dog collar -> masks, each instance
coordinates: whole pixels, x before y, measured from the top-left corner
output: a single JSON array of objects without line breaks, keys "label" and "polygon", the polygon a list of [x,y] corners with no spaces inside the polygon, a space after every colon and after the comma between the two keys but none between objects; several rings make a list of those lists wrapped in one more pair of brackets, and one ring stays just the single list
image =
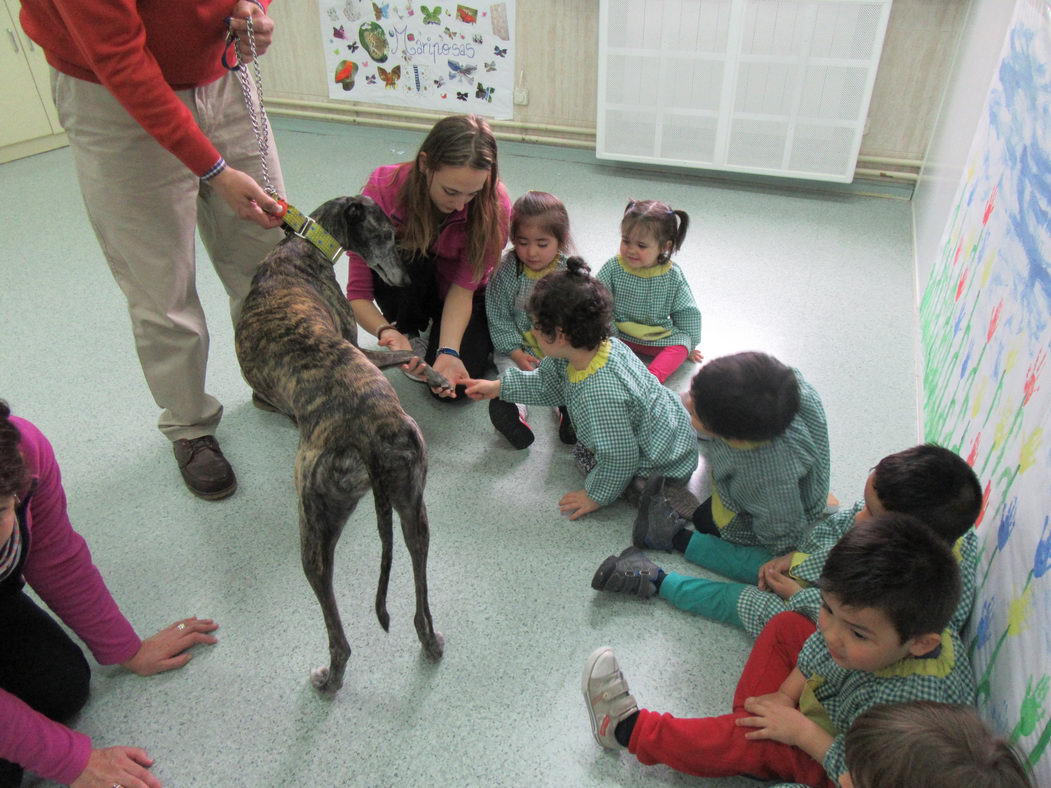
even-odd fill
[{"label": "dog collar", "polygon": [[309,242],[323,254],[333,265],[345,251],[336,240],[323,227],[310,217],[305,215],[292,205],[288,205],[283,218],[283,224],[287,231]]}]

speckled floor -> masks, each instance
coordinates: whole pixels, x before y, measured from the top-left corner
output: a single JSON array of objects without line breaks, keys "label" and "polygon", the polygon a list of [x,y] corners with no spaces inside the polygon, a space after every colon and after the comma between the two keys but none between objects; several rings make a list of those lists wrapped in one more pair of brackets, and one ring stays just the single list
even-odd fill
[{"label": "speckled floor", "polygon": [[[77,725],[100,745],[143,745],[156,760],[155,772],[166,786],[446,786],[755,785],[749,780],[704,781],[603,751],[592,740],[578,684],[583,663],[595,646],[613,644],[641,705],[682,715],[724,713],[750,644],[743,633],[681,613],[664,603],[595,594],[588,583],[600,560],[630,543],[631,508],[621,502],[573,523],[559,516],[556,500],[580,481],[547,413],[535,413],[536,444],[515,453],[491,430],[485,406],[446,407],[394,370],[388,376],[429,443],[430,587],[435,622],[448,641],[441,664],[423,659],[412,626],[412,586],[407,554],[397,541],[390,597],[391,633],[384,635],[371,610],[380,557],[371,503],[364,501],[346,528],[337,559],[337,593],[353,648],[345,689],[334,699],[320,698],[308,683],[308,670],[328,660],[321,614],[300,569],[291,470],[297,435],[285,418],[253,409],[236,365],[224,292],[205,261],[198,284],[213,333],[209,388],[227,407],[218,435],[241,480],[237,495],[218,504],[199,501],[183,488],[134,353],[122,295],[108,273],[83,212],[67,149],[0,166],[6,198],[0,206],[3,341],[0,350],[0,396],[49,435],[61,462],[74,524],[87,538],[113,593],[142,635],[191,613],[220,621],[219,645],[199,650],[186,669],[146,679],[112,668],[96,668],[91,701]],[[513,198],[531,187],[559,193],[569,209],[579,250],[596,268],[617,249],[620,214],[628,198],[658,198],[689,212],[693,222],[679,262],[688,274],[704,316],[704,352],[710,357],[745,349],[763,349],[800,368],[823,396],[830,422],[834,492],[847,503],[859,496],[867,471],[881,456],[917,442],[915,324],[909,203],[899,200],[721,184],[684,175],[636,171],[552,148],[501,143],[501,173]],[[329,197],[356,192],[373,166],[411,158],[421,137],[416,133],[277,120],[275,126],[291,201],[307,211]],[[668,383],[682,389],[693,372],[686,367]],[[670,568],[689,567],[681,558],[661,557]]]}]

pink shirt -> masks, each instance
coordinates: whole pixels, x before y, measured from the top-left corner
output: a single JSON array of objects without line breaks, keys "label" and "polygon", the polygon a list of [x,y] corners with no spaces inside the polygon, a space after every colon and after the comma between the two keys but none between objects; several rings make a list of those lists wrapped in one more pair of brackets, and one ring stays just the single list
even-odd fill
[{"label": "pink shirt", "polygon": [[[484,261],[484,273],[480,280],[475,279],[471,263],[467,256],[468,239],[466,230],[467,208],[448,215],[430,251],[436,258],[436,274],[439,298],[445,299],[451,285],[455,284],[469,291],[475,291],[486,283],[492,270],[499,261],[502,250],[506,244],[510,218],[511,203],[504,185],[498,181],[497,192],[501,210],[501,231],[500,248]],[[380,166],[370,175],[362,193],[376,201],[397,228],[407,220],[398,201],[398,193],[413,164],[407,161],[401,164]],[[349,269],[347,292],[348,300],[362,299],[372,301],[374,296],[371,272],[363,258],[348,251]]]},{"label": "pink shirt", "polygon": [[[21,433],[20,449],[31,477],[36,478],[37,486],[27,508],[28,553],[23,568],[23,577],[44,602],[87,645],[98,662],[103,665],[118,664],[131,658],[139,649],[141,641],[114,601],[93,562],[85,541],[72,527],[68,518],[59,468],[50,443],[38,429],[28,421],[12,416],[10,420]],[[41,776],[65,784],[72,783],[86,767],[92,747],[90,738],[53,721],[32,709],[17,697],[0,688],[0,757],[12,761]]]}]

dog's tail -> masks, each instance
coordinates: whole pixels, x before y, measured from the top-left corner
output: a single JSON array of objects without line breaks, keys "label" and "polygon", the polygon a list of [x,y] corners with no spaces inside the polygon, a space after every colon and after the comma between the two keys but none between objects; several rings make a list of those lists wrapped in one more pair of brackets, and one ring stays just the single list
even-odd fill
[{"label": "dog's tail", "polygon": [[389,615],[386,605],[387,594],[392,564],[393,536],[392,507],[391,502],[382,487],[374,482],[373,489],[378,529],[382,548],[381,567],[375,603],[375,608],[378,620],[384,630],[389,632]]}]

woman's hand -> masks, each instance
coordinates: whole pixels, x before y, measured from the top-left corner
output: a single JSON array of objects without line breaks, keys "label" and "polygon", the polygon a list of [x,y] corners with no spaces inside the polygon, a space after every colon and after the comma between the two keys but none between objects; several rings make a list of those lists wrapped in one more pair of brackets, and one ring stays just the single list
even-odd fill
[{"label": "woman's hand", "polygon": [[466,387],[465,392],[470,399],[479,400],[483,400],[494,399],[499,397],[501,386],[500,380],[467,379],[463,382]]},{"label": "woman's hand", "polygon": [[381,336],[377,338],[378,345],[392,351],[409,351],[413,350],[411,343],[408,337],[395,329],[389,327],[384,330],[380,330]]},{"label": "woman's hand", "polygon": [[228,166],[219,173],[207,181],[208,185],[215,190],[230,207],[239,218],[254,222],[267,229],[275,228],[281,225],[282,219],[273,213],[281,208],[276,201],[248,174]]},{"label": "woman's hand", "polygon": [[590,498],[584,489],[567,493],[559,500],[559,506],[561,513],[570,515],[568,519],[575,520],[587,514],[600,508],[602,506]]},{"label": "woman's hand", "polygon": [[213,620],[192,617],[174,623],[151,637],[143,640],[136,655],[120,665],[139,675],[146,676],[183,667],[193,656],[187,650],[198,644],[213,644],[217,642],[217,638],[209,634],[219,627]]},{"label": "woman's hand", "polygon": [[72,788],[112,788],[119,785],[123,788],[161,788],[161,782],[147,770],[154,762],[143,749],[117,746],[103,749],[92,750],[87,765],[81,774],[71,784]]},{"label": "woman's hand", "polygon": [[526,372],[534,370],[541,363],[539,359],[521,349],[516,349],[509,354],[509,356],[519,369]]},{"label": "woman's hand", "polygon": [[466,382],[470,380],[467,370],[460,359],[447,353],[438,354],[434,362],[431,366],[435,371],[443,375],[453,386],[449,389],[430,389],[437,395],[444,398],[456,398],[455,386]]}]

